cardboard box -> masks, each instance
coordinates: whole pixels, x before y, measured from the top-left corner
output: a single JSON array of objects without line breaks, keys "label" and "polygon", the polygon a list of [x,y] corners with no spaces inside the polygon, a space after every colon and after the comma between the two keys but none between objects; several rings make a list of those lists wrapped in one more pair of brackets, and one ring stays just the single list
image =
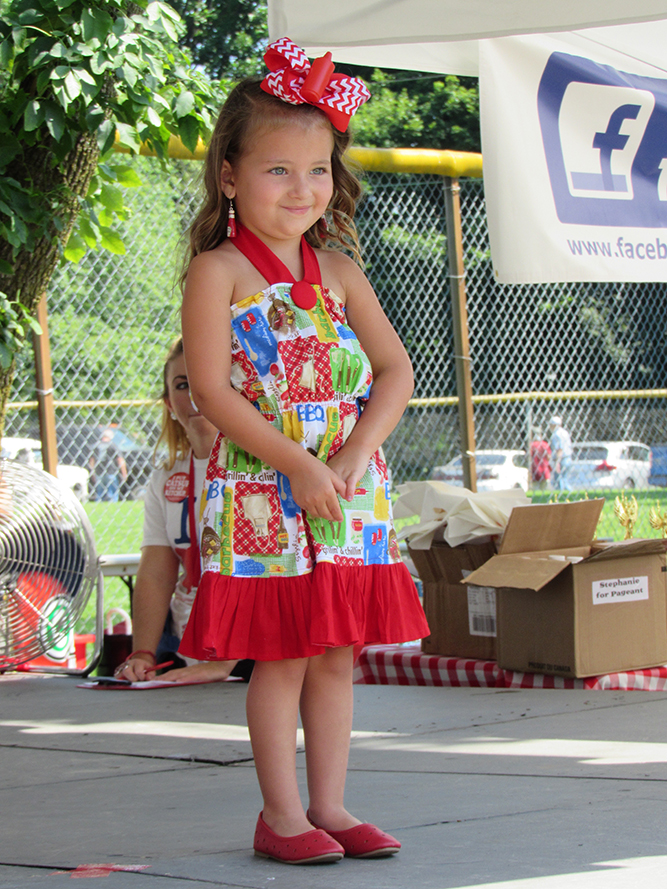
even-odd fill
[{"label": "cardboard box", "polygon": [[431,634],[421,641],[424,653],[479,659],[496,659],[496,637],[495,590],[466,586],[459,582],[496,553],[495,543],[488,537],[452,548],[443,539],[435,539],[428,550],[408,549],[423,585],[423,603]]},{"label": "cardboard box", "polygon": [[604,500],[569,503],[537,504],[514,507],[497,554],[469,576],[470,581],[497,589],[497,662],[503,669],[575,677],[584,677],[667,664],[667,579],[665,556],[667,541],[660,539],[631,540],[608,544],[593,544],[593,538]]}]

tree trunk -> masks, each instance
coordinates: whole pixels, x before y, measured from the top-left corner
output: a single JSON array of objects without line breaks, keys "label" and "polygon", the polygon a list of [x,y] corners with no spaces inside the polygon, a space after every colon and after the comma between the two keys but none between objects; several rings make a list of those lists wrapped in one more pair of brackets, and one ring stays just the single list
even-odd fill
[{"label": "tree trunk", "polygon": [[[8,174],[42,196],[44,204],[37,209],[53,219],[47,229],[33,229],[35,240],[34,249],[23,248],[12,261],[11,246],[5,242],[0,243],[0,258],[14,265],[14,273],[10,276],[0,274],[0,290],[4,291],[11,301],[19,300],[34,317],[40,298],[47,290],[60,255],[61,247],[66,244],[77,217],[80,198],[85,197],[99,158],[99,150],[95,134],[82,134],[74,148],[61,163],[55,164],[51,147],[45,144],[30,147],[9,169]],[[6,409],[14,376],[14,363],[7,372],[0,371],[0,438],[4,429]]]}]

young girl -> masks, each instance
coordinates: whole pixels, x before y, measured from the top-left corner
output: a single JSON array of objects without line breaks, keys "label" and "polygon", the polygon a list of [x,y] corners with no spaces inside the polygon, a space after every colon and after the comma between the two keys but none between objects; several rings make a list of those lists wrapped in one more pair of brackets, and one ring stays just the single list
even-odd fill
[{"label": "young girl", "polygon": [[[232,91],[220,114],[207,155],[205,178],[207,201],[191,229],[191,253],[185,281],[182,320],[188,376],[195,404],[221,432],[211,453],[201,513],[203,576],[180,650],[190,657],[216,659],[254,658],[256,663],[246,697],[248,725],[264,807],[256,825],[255,853],[290,863],[333,861],[343,856],[374,857],[397,853],[401,843],[371,824],[363,824],[345,810],[343,801],[352,717],[352,661],[354,643],[403,642],[429,634],[413,581],[401,561],[392,522],[387,468],[379,448],[400,418],[414,387],[409,359],[358,265],[330,244],[359,253],[352,217],[361,186],[343,164],[348,116],[369,96],[362,81],[335,74],[329,56],[310,64],[302,51],[285,37],[270,46],[265,58],[272,73],[262,82],[245,80]],[[299,710],[305,738],[309,810],[304,812],[297,784],[295,754]]]}]

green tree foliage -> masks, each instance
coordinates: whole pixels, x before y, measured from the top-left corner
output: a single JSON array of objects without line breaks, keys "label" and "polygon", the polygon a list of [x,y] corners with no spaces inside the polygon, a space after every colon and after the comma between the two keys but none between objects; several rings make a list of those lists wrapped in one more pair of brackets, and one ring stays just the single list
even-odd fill
[{"label": "green tree foliage", "polygon": [[417,72],[356,69],[350,72],[363,77],[369,85],[373,98],[356,113],[353,125],[355,140],[358,144],[375,147],[417,147],[479,152],[480,148],[479,99],[476,79],[459,77],[452,75],[427,75]]},{"label": "green tree foliage", "polygon": [[0,368],[6,371],[11,367],[15,353],[19,350],[31,328],[36,334],[41,335],[42,331],[37,321],[30,316],[24,306],[16,301],[10,301],[5,294],[0,292]]},{"label": "green tree foliage", "polygon": [[186,26],[184,34],[180,37],[180,45],[189,49],[196,64],[201,65],[213,78],[220,79],[225,77],[235,79],[265,72],[262,59],[268,40],[266,0],[193,0],[172,0],[171,5],[181,14]]},{"label": "green tree foliage", "polygon": [[[131,168],[111,153],[116,142],[134,154],[145,141],[161,158],[166,156],[170,135],[177,135],[190,150],[211,130],[210,106],[216,101],[207,77],[192,66],[190,56],[178,46],[181,23],[174,9],[158,0],[15,0],[0,6],[0,286],[10,303],[19,301],[31,315],[50,280],[59,257],[67,244],[70,258],[79,259],[88,248],[102,247],[117,253],[125,249],[114,225],[126,217],[122,187],[139,184]],[[0,428],[12,376],[12,366],[0,375]]]}]

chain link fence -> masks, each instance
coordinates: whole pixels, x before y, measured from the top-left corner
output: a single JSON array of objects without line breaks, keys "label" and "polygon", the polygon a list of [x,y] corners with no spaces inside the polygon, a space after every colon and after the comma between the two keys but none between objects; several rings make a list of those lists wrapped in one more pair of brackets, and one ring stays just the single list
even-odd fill
[{"label": "chain link fence", "polygon": [[[490,261],[482,181],[470,179],[460,182],[477,450],[516,451],[506,469],[519,471],[522,484],[529,485],[528,455],[531,441],[547,436],[550,416],[560,415],[574,442],[633,442],[651,447],[667,441],[667,333],[667,284],[580,284],[509,286],[495,283]],[[101,552],[137,552],[141,542],[141,496],[150,468],[159,426],[162,363],[170,342],[178,334],[180,296],[176,283],[183,251],[183,235],[199,201],[199,162],[173,160],[164,168],[151,158],[136,158],[132,161],[145,185],[127,194],[132,215],[120,226],[128,252],[122,256],[101,252],[90,253],[77,265],[64,265],[55,275],[48,298],[49,319],[60,463],[87,468],[102,431],[111,427],[128,463],[128,478],[121,488],[119,504],[96,499],[95,485],[89,480],[88,508]],[[443,178],[430,175],[368,173],[358,223],[369,277],[414,363],[416,386],[413,400],[385,448],[394,483],[430,478],[460,452],[447,256]],[[17,438],[39,439],[32,355],[28,349],[21,359],[5,430],[4,448]],[[649,494],[650,449],[642,461],[626,452],[593,453],[586,489],[611,481],[598,469],[602,463],[643,462],[642,473],[619,480]],[[480,483],[505,485],[504,468],[483,466],[479,456]]]}]

